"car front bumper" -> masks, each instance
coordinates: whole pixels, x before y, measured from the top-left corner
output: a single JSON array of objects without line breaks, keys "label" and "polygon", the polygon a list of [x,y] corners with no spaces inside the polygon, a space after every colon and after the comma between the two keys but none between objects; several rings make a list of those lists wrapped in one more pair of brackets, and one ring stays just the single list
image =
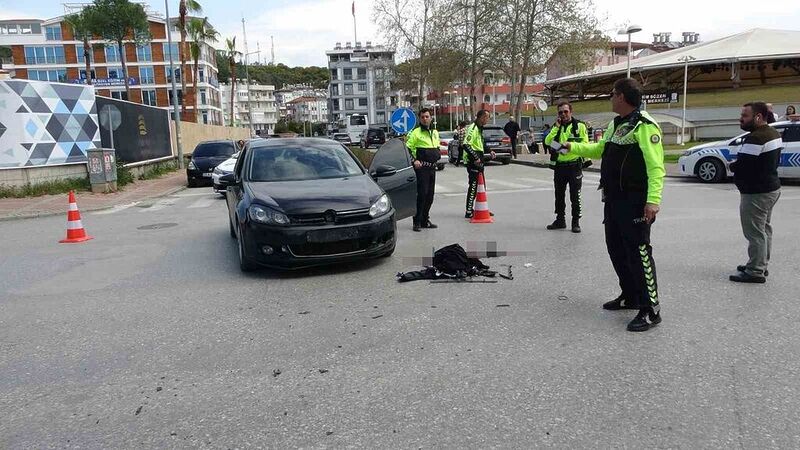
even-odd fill
[{"label": "car front bumper", "polygon": [[200,180],[204,181],[208,183],[212,183],[213,168],[208,171],[205,171],[197,169],[186,169],[187,180]]},{"label": "car front bumper", "polygon": [[678,168],[681,175],[691,176],[695,176],[695,172],[696,158],[689,156],[681,156],[678,160]]},{"label": "car front bumper", "polygon": [[[341,263],[381,256],[393,250],[396,243],[396,228],[395,213],[393,209],[390,213],[370,221],[351,224],[304,226],[274,226],[256,223],[248,220],[244,226],[240,237],[243,241],[246,255],[255,263],[267,267],[282,269],[298,269],[308,267]],[[273,249],[271,255],[266,247]]]}]

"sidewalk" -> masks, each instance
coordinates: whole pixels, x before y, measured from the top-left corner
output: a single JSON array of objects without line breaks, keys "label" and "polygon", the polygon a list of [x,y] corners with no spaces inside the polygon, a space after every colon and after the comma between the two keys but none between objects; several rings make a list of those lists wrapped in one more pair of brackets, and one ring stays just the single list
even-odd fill
[{"label": "sidewalk", "polygon": [[[118,205],[138,202],[150,198],[166,196],[184,189],[186,185],[185,171],[176,171],[157,179],[149,180],[138,180],[134,183],[128,185],[118,192],[107,194],[95,194],[87,191],[76,193],[76,198],[79,209],[82,213],[92,211],[106,209]],[[0,199],[0,221],[6,220],[62,214],[66,215],[68,204],[68,193],[27,198],[6,198]]]},{"label": "sidewalk", "polygon": [[[518,159],[514,160],[512,159],[511,163],[536,167],[543,167],[547,168],[549,163],[549,155],[542,155],[541,153],[533,154],[526,154],[518,154]],[[676,163],[665,163],[666,172],[667,177],[682,177],[685,176],[680,174],[678,166]],[[599,160],[593,160],[593,165],[584,170],[588,171],[600,172],[601,163]]]}]

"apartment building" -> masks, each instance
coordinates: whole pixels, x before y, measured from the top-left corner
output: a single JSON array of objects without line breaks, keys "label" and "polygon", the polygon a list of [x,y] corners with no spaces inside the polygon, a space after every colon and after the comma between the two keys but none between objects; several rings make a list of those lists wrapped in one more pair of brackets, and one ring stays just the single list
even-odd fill
[{"label": "apartment building", "polygon": [[[278,120],[278,109],[276,103],[275,86],[250,83],[248,95],[248,87],[245,82],[236,83],[233,101],[233,110],[234,126],[249,127],[252,119],[253,131],[256,135],[264,135],[273,134]],[[230,125],[231,109],[231,86],[227,83],[220,84],[224,116],[226,125]]]},{"label": "apartment building", "polygon": [[287,103],[288,111],[288,116],[291,120],[299,122],[326,123],[328,120],[328,101],[327,96],[306,96],[295,98]]},{"label": "apartment building", "polygon": [[[84,84],[90,78],[98,95],[149,105],[172,110],[171,82],[174,75],[178,86],[178,105],[187,102],[187,113],[181,119],[194,122],[194,95],[192,91],[193,61],[187,61],[187,73],[181,75],[179,53],[180,34],[175,25],[177,20],[171,20],[172,47],[168,45],[166,20],[157,14],[149,12],[148,19],[152,41],[146,45],[137,46],[133,43],[125,43],[123,56],[117,47],[101,39],[93,39],[90,60],[90,74],[86,70],[83,43],[75,39],[72,28],[64,22],[64,15],[50,19],[12,20],[0,20],[0,46],[11,47],[12,57],[10,61],[3,61],[3,68],[9,71],[12,78],[68,83]],[[211,46],[203,45],[198,63],[198,113],[196,118],[199,123],[222,124],[222,112],[215,53]],[[125,78],[121,62],[124,55],[128,71],[128,78],[131,93],[129,98],[125,90]],[[181,77],[185,77],[188,91],[184,96],[180,83]],[[169,53],[172,52],[175,68],[174,73],[169,70]],[[74,5],[78,10],[82,5]]]},{"label": "apartment building", "polygon": [[351,114],[367,114],[370,124],[386,124],[392,111],[396,108],[397,97],[391,91],[391,81],[394,75],[395,51],[386,47],[378,45],[373,46],[368,40],[364,46],[359,42],[342,44],[337,42],[333,50],[326,51],[331,78],[329,88],[328,114],[330,123],[342,123]]}]

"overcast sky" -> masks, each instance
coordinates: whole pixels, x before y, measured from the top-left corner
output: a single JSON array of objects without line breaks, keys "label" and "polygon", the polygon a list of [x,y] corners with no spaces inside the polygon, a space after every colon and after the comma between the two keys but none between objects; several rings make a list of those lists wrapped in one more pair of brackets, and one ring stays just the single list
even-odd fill
[{"label": "overcast sky", "polygon": [[[246,18],[249,52],[255,52],[259,42],[262,61],[270,61],[270,36],[274,36],[276,62],[291,66],[326,65],[325,51],[332,48],[335,42],[353,41],[352,0],[299,0],[291,3],[284,0],[199,0],[204,7],[204,12],[224,37],[237,36],[237,42],[243,50],[242,15]],[[606,31],[610,34],[623,23],[641,24],[643,31],[633,36],[635,41],[652,42],[652,34],[663,31],[672,32],[672,40],[680,40],[681,31],[699,32],[702,40],[706,41],[756,27],[800,31],[800,0],[769,0],[760,2],[736,0],[671,0],[664,2],[642,2],[640,8],[614,0],[594,0],[598,13],[608,18]],[[19,18],[49,18],[63,14],[63,3],[52,0],[39,0],[28,2],[0,0],[0,19]],[[355,0],[356,15],[359,41],[385,42],[372,22],[372,7],[375,0]],[[164,13],[164,2],[149,2],[152,9]],[[170,12],[177,13],[177,0],[171,0]],[[627,11],[622,15],[614,13],[614,9]],[[251,54],[251,61],[259,56]]]}]

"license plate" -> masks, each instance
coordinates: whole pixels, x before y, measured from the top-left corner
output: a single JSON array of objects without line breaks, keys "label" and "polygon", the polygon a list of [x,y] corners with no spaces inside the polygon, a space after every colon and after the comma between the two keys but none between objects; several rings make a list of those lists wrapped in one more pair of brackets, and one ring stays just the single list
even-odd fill
[{"label": "license plate", "polygon": [[350,227],[348,228],[343,228],[324,230],[309,231],[307,234],[307,241],[311,243],[324,243],[335,242],[354,239],[358,238],[361,234],[360,227]]},{"label": "license plate", "polygon": [[202,176],[204,177],[208,177],[208,178],[212,177],[212,173],[203,173]]},{"label": "license plate", "polygon": [[496,147],[500,145],[500,143],[496,142],[491,142],[486,144],[487,147]]}]

